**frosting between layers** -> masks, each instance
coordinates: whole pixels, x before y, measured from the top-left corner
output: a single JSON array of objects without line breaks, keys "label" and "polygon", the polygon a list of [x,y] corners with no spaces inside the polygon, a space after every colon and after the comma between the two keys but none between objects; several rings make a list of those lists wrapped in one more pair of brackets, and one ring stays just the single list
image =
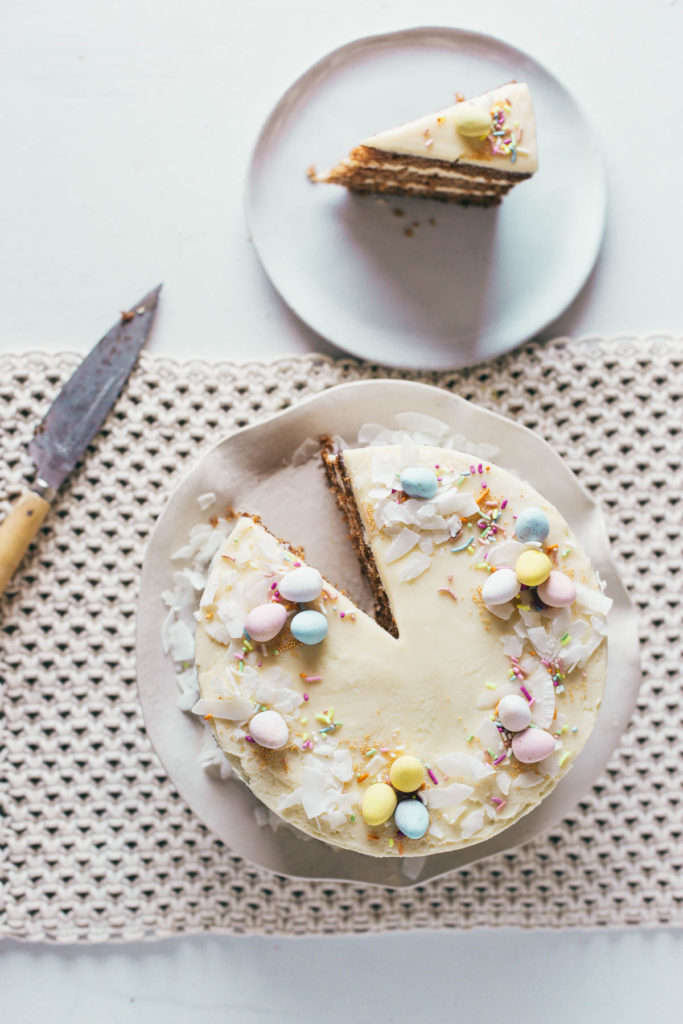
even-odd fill
[{"label": "frosting between layers", "polygon": [[[262,646],[244,640],[246,613],[277,591],[278,583],[301,560],[253,519],[241,518],[214,563],[197,617],[197,671],[202,698],[196,711],[210,716],[217,740],[242,778],[265,804],[308,833],[335,844],[374,855],[423,854],[451,849],[491,837],[534,807],[568,769],[592,730],[601,698],[605,674],[604,615],[610,602],[600,592],[590,565],[559,513],[530,487],[499,467],[471,466],[471,455],[408,444],[348,451],[343,455],[368,540],[400,631],[395,640],[334,587],[326,583],[321,598],[307,604],[327,616],[328,638],[313,648],[295,642],[287,624],[278,638]],[[549,545],[563,571],[572,575],[580,593],[571,608],[535,611],[521,599],[491,611],[482,604],[481,586],[496,558],[510,559],[526,546],[512,540],[514,514],[531,505],[543,507],[550,521]],[[422,840],[400,840],[391,822],[370,828],[361,820],[360,801],[369,784],[386,779],[393,759],[406,752],[430,766],[430,776],[420,795],[430,812],[430,828]],[[552,730],[556,750],[539,765],[522,765],[511,755],[508,736],[495,725],[495,706],[506,693],[520,693],[523,685],[529,694],[537,727]],[[277,710],[288,724],[290,743],[284,750],[266,751],[248,740],[247,721],[261,707]],[[406,499],[397,488],[397,474],[407,465],[438,466],[439,489],[433,500]]]}]

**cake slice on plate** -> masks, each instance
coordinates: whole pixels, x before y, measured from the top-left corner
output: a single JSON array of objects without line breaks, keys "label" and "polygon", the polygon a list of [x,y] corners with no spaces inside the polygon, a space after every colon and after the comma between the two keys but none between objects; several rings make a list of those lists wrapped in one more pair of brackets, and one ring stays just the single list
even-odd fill
[{"label": "cake slice on plate", "polygon": [[514,185],[530,177],[538,168],[535,116],[529,89],[526,83],[511,82],[469,100],[462,100],[442,110],[366,138],[352,150],[348,157],[329,170],[310,174],[312,180],[319,183],[339,184],[358,193],[380,193],[438,199],[443,201],[486,206],[497,204]]}]

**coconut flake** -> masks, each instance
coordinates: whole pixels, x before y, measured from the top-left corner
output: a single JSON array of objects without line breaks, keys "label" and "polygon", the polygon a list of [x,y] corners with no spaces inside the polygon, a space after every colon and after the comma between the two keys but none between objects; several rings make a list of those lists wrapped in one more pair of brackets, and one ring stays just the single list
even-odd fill
[{"label": "coconut flake", "polygon": [[471,796],[474,791],[473,787],[459,783],[454,783],[446,787],[437,787],[428,789],[424,792],[425,804],[431,809],[451,808],[458,805]]},{"label": "coconut flake", "polygon": [[399,573],[399,580],[402,582],[407,582],[418,577],[428,569],[431,563],[430,558],[424,554],[419,553],[413,555],[407,560]]},{"label": "coconut flake", "polygon": [[308,819],[316,818],[328,809],[328,799],[326,794],[327,782],[327,773],[311,765],[305,765],[302,770],[301,783],[301,802]]},{"label": "coconut flake", "polygon": [[310,437],[308,437],[298,446],[292,455],[289,464],[293,467],[301,466],[313,458],[317,456],[320,450],[320,442]]},{"label": "coconut flake", "polygon": [[216,500],[216,494],[211,491],[200,494],[197,498],[197,502],[201,511],[206,511]]},{"label": "coconut flake", "polygon": [[461,752],[454,752],[435,758],[435,764],[445,777],[452,777],[463,778],[477,782],[495,773],[494,769],[489,765],[468,754]]},{"label": "coconut flake", "polygon": [[194,637],[192,631],[182,620],[177,620],[169,624],[165,631],[164,650],[166,654],[170,654],[173,660],[177,662],[190,662],[194,660],[195,646]]},{"label": "coconut flake", "polygon": [[465,817],[461,823],[461,831],[463,838],[470,838],[482,829],[485,822],[485,816],[483,810],[477,809]]},{"label": "coconut flake", "polygon": [[385,559],[386,563],[389,564],[405,556],[420,541],[420,535],[406,527],[398,535],[391,544],[386,552]]},{"label": "coconut flake", "polygon": [[380,754],[375,754],[365,766],[365,769],[368,773],[368,775],[373,776],[384,770],[386,766],[385,758]]},{"label": "coconut flake", "polygon": [[403,857],[401,864],[401,870],[403,874],[411,880],[416,880],[422,871],[426,863],[426,857]]},{"label": "coconut flake", "polygon": [[483,747],[492,750],[496,756],[504,751],[504,745],[501,739],[501,735],[491,719],[487,717],[482,720],[477,733],[477,735]]},{"label": "coconut flake", "polygon": [[247,698],[239,696],[230,698],[200,698],[192,708],[192,713],[200,717],[208,716],[243,723],[254,714],[254,704]]},{"label": "coconut flake", "polygon": [[576,583],[576,602],[579,606],[588,611],[602,616],[606,616],[612,607],[613,601],[601,592],[581,583]]},{"label": "coconut flake", "polygon": [[555,712],[555,690],[551,676],[543,666],[538,666],[532,675],[530,675],[523,683],[534,699],[532,710],[532,721],[538,728],[547,729],[552,723]]}]

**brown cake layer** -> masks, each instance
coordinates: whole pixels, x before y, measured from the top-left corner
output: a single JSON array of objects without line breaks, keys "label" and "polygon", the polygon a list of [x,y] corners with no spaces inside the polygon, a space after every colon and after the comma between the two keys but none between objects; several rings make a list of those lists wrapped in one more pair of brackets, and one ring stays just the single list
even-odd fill
[{"label": "brown cake layer", "polygon": [[436,199],[441,201],[484,206],[496,205],[516,183],[531,177],[528,173],[501,170],[460,162],[391,153],[363,145],[354,148],[347,159],[320,175],[310,175],[314,181],[341,185],[354,192],[367,194],[378,193]]},{"label": "brown cake layer", "polygon": [[369,546],[366,541],[364,531],[348,475],[345,468],[342,453],[336,453],[331,439],[323,437],[321,453],[329,483],[347,523],[351,540],[359,557],[361,568],[371,584],[375,599],[375,616],[377,623],[394,637],[398,638],[398,629],[392,613],[389,600],[385,591]]}]

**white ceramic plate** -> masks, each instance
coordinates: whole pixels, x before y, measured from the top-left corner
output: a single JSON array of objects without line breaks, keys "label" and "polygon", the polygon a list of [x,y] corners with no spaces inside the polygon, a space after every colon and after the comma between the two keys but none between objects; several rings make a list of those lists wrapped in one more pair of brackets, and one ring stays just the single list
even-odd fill
[{"label": "white ceramic plate", "polygon": [[[317,332],[352,354],[385,364],[453,369],[495,356],[530,338],[559,316],[579,292],[595,262],[602,237],[606,204],[604,173],[596,142],[574,99],[552,75],[525,53],[489,36],[448,28],[420,28],[357,40],[333,52],[309,69],[282,97],[263,128],[253,154],[248,178],[247,213],[253,240],[265,270],[288,305]],[[310,164],[321,170],[334,164],[365,136],[448,105],[457,91],[473,96],[514,78],[529,82],[538,120],[540,171],[515,188],[499,207],[483,209],[415,199],[356,196],[339,186],[313,185],[305,173]],[[411,238],[403,232],[418,221]]]},{"label": "white ceramic plate", "polygon": [[[151,536],[143,566],[138,624],[138,686],[149,737],[174,784],[192,809],[236,854],[283,875],[342,879],[391,886],[415,884],[533,838],[566,815],[601,773],[633,710],[640,680],[636,624],[630,603],[611,560],[607,534],[600,511],[562,461],[544,441],[523,427],[440,389],[412,382],[379,380],[337,386],[257,426],[235,433],[209,451],[175,489]],[[412,865],[417,875],[407,876],[412,858],[373,858],[347,851],[338,851],[287,826],[275,830],[257,825],[254,810],[261,805],[238,780],[221,781],[206,774],[197,761],[205,726],[176,707],[179,694],[171,661],[162,653],[161,626],[166,610],[159,595],[171,585],[171,554],[185,543],[190,527],[229,505],[258,514],[275,533],[297,545],[305,545],[308,559],[367,608],[372,606],[343,522],[317,460],[295,468],[287,464],[302,441],[326,433],[339,434],[352,443],[362,422],[372,421],[395,426],[394,414],[407,410],[421,411],[440,418],[466,437],[498,446],[497,464],[516,470],[546,495],[569,521],[607,585],[615,604],[609,618],[609,661],[607,685],[596,728],[570,772],[539,807],[493,839],[459,851],[435,855]],[[217,503],[202,516],[196,498],[209,490],[217,494]]]}]

